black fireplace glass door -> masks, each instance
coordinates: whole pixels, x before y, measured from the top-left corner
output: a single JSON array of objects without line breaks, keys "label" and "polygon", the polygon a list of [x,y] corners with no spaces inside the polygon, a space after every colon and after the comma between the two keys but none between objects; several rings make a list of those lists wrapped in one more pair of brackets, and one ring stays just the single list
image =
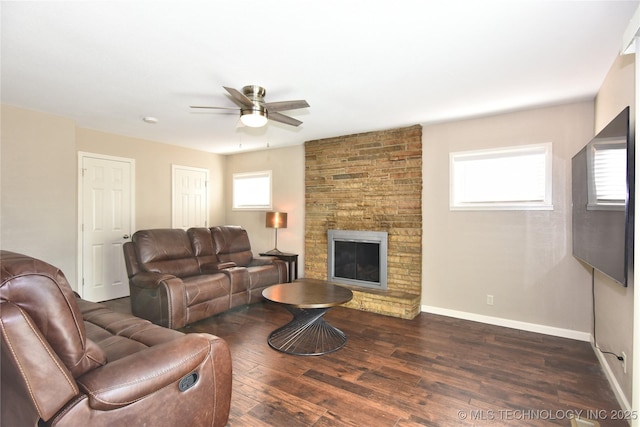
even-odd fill
[{"label": "black fireplace glass door", "polygon": [[380,282],[380,277],[379,264],[380,260],[379,256],[379,243],[374,243],[358,242],[340,241],[336,240],[334,248],[334,273],[336,277],[372,282]]}]

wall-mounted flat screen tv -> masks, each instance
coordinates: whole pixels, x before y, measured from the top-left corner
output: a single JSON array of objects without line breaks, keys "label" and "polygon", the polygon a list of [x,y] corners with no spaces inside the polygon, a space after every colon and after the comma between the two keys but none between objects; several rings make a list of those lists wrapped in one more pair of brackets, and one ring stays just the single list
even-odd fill
[{"label": "wall-mounted flat screen tv", "polygon": [[572,159],[572,207],[573,255],[587,264],[600,271],[622,285],[626,286],[633,269],[634,177],[634,147],[633,134],[630,128],[630,108],[626,107],[582,149]]}]

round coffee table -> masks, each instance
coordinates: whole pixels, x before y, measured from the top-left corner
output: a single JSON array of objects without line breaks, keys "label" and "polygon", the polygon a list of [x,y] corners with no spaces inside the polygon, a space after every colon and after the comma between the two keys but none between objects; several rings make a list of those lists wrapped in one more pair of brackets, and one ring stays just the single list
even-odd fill
[{"label": "round coffee table", "polygon": [[263,290],[263,295],[267,300],[284,305],[287,310],[292,313],[293,319],[287,324],[273,331],[268,338],[268,344],[274,349],[288,354],[299,355],[321,355],[336,351],[346,344],[346,335],[323,319],[324,314],[333,307],[350,301],[354,295],[350,290],[322,280],[301,278],[291,283],[273,285]]}]

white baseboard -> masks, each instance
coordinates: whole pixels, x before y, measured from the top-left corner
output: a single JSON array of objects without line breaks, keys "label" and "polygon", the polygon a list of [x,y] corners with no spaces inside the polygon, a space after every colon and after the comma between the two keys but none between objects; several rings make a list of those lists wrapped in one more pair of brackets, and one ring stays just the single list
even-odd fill
[{"label": "white baseboard", "polygon": [[607,360],[604,356],[594,345],[592,337],[591,338],[591,344],[594,351],[599,361],[610,384],[618,402],[623,410],[628,411],[632,410],[631,404],[626,397],[609,364]]},{"label": "white baseboard", "polygon": [[495,317],[431,306],[425,305],[421,305],[421,311],[424,312],[451,317],[504,327],[566,338],[587,342],[591,341],[591,333],[536,324]]}]

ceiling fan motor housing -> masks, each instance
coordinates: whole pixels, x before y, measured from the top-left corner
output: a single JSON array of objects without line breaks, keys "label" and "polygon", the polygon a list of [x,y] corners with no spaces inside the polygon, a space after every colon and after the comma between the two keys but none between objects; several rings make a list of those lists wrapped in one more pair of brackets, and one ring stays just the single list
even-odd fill
[{"label": "ceiling fan motor housing", "polygon": [[244,86],[242,90],[244,95],[251,99],[255,103],[259,103],[260,105],[264,104],[264,97],[266,94],[266,90],[262,87],[258,85],[248,85]]}]

